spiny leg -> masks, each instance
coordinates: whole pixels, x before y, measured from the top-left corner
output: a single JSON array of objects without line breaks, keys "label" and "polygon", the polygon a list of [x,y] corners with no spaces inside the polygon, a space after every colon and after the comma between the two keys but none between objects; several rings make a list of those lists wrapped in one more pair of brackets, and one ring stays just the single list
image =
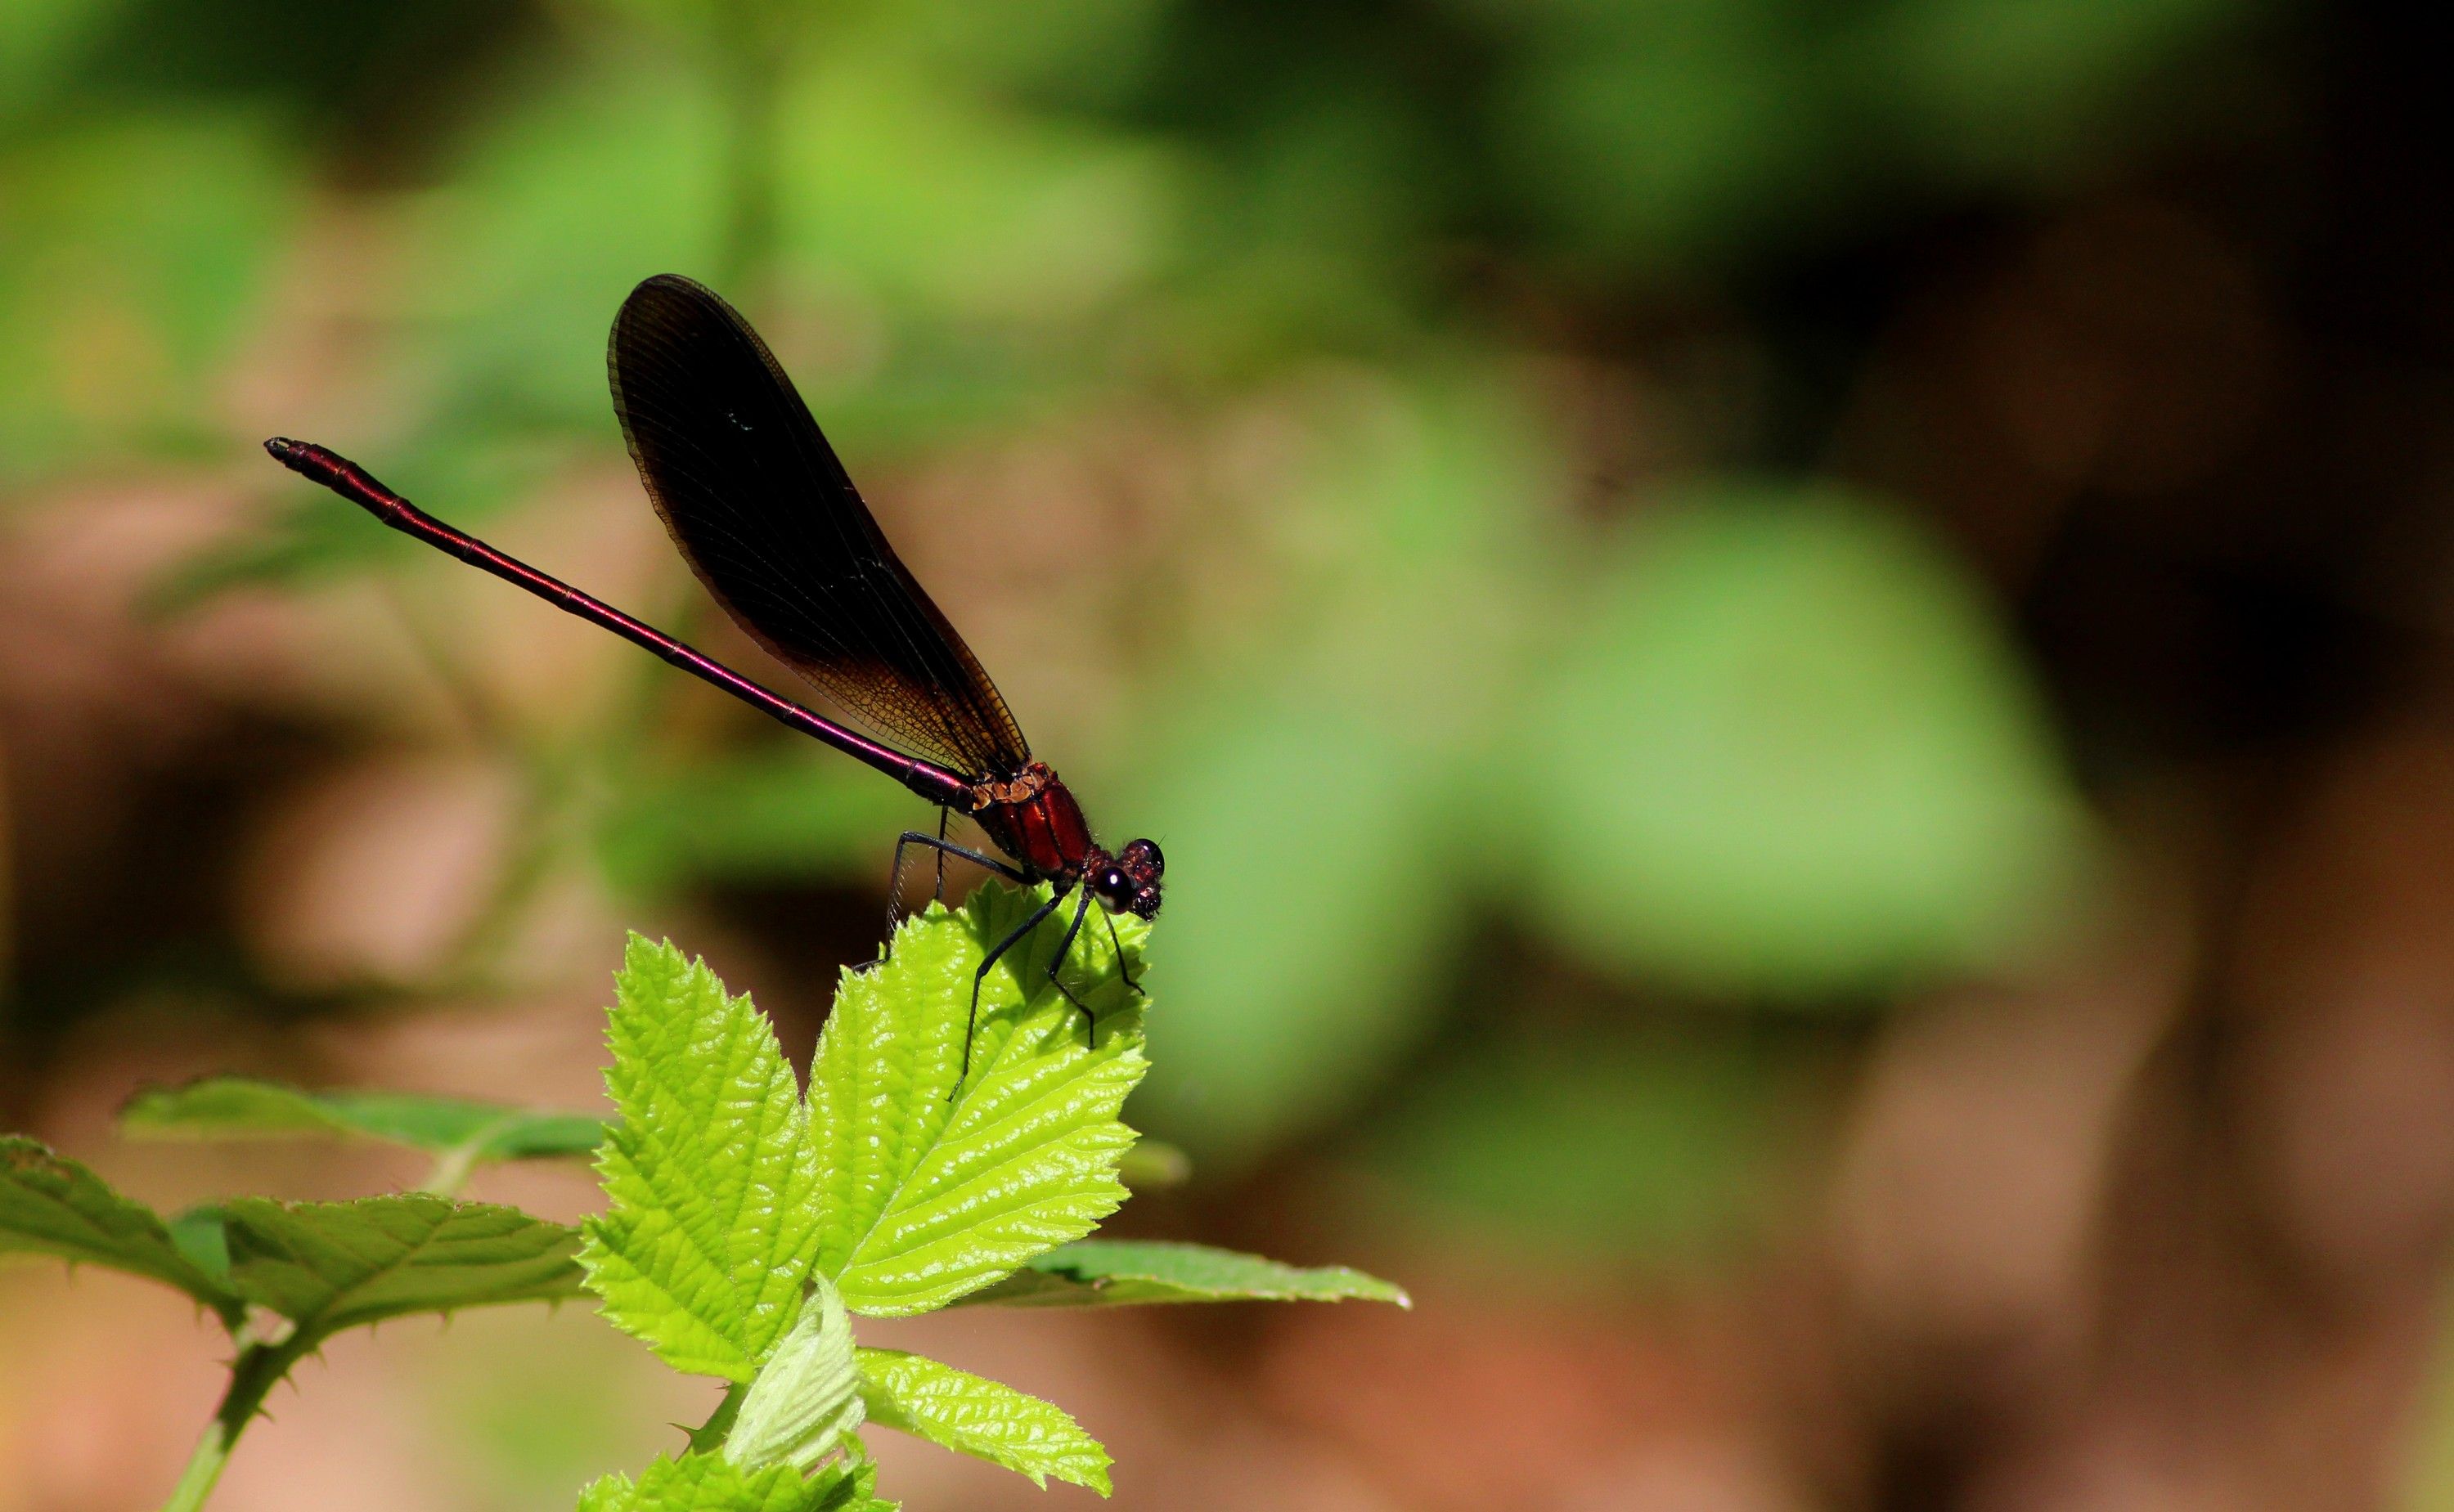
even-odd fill
[{"label": "spiny leg", "polygon": [[[895,929],[900,918],[901,878],[904,872],[906,848],[915,845],[930,847],[936,852],[942,891],[943,857],[952,854],[970,860],[1019,885],[1029,885],[1030,877],[1000,859],[923,832],[906,830],[898,838],[891,868],[885,939],[878,961],[868,965],[879,965],[891,957]],[[946,815],[941,809],[941,828]]]},{"label": "spiny leg", "polygon": [[902,913],[900,905],[906,849],[916,832],[905,831],[898,840],[892,856],[887,892],[886,913],[880,960],[891,952],[892,943]]},{"label": "spiny leg", "polygon": [[935,881],[933,890],[933,903],[942,903],[945,880],[945,858],[946,833],[952,811],[941,806],[935,854]]},{"label": "spiny leg", "polygon": [[967,1076],[972,1044],[976,1034],[980,994],[987,974],[999,959],[1055,911],[1066,894],[1061,887],[1020,924],[1008,933],[984,958],[976,974],[960,1071],[956,1083],[948,1090],[950,1100]]}]

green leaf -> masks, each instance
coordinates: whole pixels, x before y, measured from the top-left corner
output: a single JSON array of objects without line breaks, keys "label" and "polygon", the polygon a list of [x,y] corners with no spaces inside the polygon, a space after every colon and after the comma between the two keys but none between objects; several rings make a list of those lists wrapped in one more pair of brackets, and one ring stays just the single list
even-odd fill
[{"label": "green leaf", "polygon": [[1344,1266],[1302,1268],[1243,1253],[1181,1243],[1083,1240],[1040,1256],[996,1285],[971,1295],[964,1302],[1012,1306],[1079,1307],[1242,1301],[1314,1302],[1365,1300],[1412,1306],[1402,1287]]},{"label": "green leaf", "polygon": [[[932,1310],[1003,1276],[1036,1254],[1084,1235],[1124,1199],[1117,1162],[1135,1137],[1117,1114],[1144,1069],[1141,1002],[1121,981],[1107,923],[1095,917],[1080,930],[1065,970],[1067,985],[1096,1014],[1096,1037],[1045,974],[1067,922],[1062,910],[1001,958],[983,985],[968,1075],[961,1072],[975,976],[985,952],[1049,896],[1045,886],[1020,892],[993,883],[977,889],[960,913],[935,906],[897,931],[890,963],[865,973],[846,973],[813,1061],[810,1134],[823,1176],[827,1224],[818,1261],[855,1312],[893,1317]],[[1127,961],[1137,964],[1147,926],[1130,918],[1115,921]]]},{"label": "green leaf", "polygon": [[848,1315],[837,1290],[822,1277],[815,1277],[814,1296],[749,1387],[723,1449],[724,1457],[747,1467],[784,1462],[805,1471],[835,1450],[846,1435],[858,1429],[863,1415]]},{"label": "green leaf", "polygon": [[185,1292],[234,1323],[244,1305],[221,1281],[191,1258],[154,1211],[115,1192],[91,1170],[30,1138],[0,1136],[0,1254],[40,1254],[93,1263],[163,1282]]},{"label": "green leaf", "polygon": [[558,1300],[580,1295],[574,1231],[507,1207],[412,1192],[336,1203],[288,1204],[252,1198],[232,1201],[223,1212],[231,1286],[244,1297],[296,1322],[301,1332],[318,1336],[396,1316],[512,1303]]},{"label": "green leaf", "polygon": [[606,1123],[593,1115],[533,1111],[477,1102],[412,1094],[351,1091],[313,1092],[242,1077],[214,1077],[177,1086],[141,1090],[120,1112],[121,1128],[131,1134],[164,1138],[237,1139],[311,1135],[341,1135],[384,1140],[436,1154],[468,1154],[479,1162],[585,1155],[596,1149]]},{"label": "green leaf", "polygon": [[230,1259],[225,1210],[218,1204],[203,1204],[175,1215],[167,1225],[172,1244],[192,1263],[220,1282],[228,1282]]},{"label": "green leaf", "polygon": [[622,1118],[604,1142],[597,1167],[611,1205],[586,1223],[581,1263],[609,1320],[645,1342],[676,1369],[746,1383],[795,1319],[819,1238],[818,1172],[796,1084],[767,1022],[746,996],[731,997],[704,964],[634,935],[628,947],[608,1030],[614,1064],[606,1082]]},{"label": "green leaf", "polygon": [[581,1492],[577,1512],[865,1512],[882,1505],[869,1496],[875,1473],[871,1466],[831,1465],[810,1480],[787,1464],[750,1470],[715,1455],[689,1454],[677,1459],[656,1459],[635,1482],[619,1474],[603,1477]]},{"label": "green leaf", "polygon": [[871,1420],[1018,1472],[1043,1487],[1050,1476],[1109,1495],[1111,1456],[1060,1408],[1015,1389],[926,1358],[898,1351],[864,1348],[857,1352],[864,1398]]}]

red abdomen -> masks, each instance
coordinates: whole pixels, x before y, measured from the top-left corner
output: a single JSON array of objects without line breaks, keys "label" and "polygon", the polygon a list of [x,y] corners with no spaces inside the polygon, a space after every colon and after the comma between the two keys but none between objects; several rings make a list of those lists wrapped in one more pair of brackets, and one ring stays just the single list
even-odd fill
[{"label": "red abdomen", "polygon": [[1036,789],[1015,801],[993,798],[972,815],[999,848],[1035,875],[1066,882],[1077,878],[1094,845],[1084,813],[1066,786],[1042,766],[1035,763],[1032,776],[1041,779],[1009,786]]}]

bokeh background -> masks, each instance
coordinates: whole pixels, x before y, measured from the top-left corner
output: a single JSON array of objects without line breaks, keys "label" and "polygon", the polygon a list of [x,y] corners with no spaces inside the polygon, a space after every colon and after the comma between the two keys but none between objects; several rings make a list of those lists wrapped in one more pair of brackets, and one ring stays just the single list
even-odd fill
[{"label": "bokeh background", "polygon": [[[888,844],[921,805],[619,644],[386,531],[262,457],[268,433],[327,441],[437,513],[776,679],[696,593],[636,490],[604,391],[600,344],[627,288],[669,269],[724,288],[768,333],[901,547],[1112,837],[1153,834],[1171,858],[1142,1126],[1192,1152],[1194,1180],[1128,1207],[1118,1228],[1363,1264],[1412,1285],[1418,1307],[953,1317],[884,1331],[1065,1403],[1119,1456],[1118,1508],[2162,1509],[2454,1507],[2454,1353],[2438,1326],[2454,1210],[2454,285],[2431,52],[2362,8],[2262,0],[1328,0],[1297,8],[1207,1],[7,0],[0,27],[0,1115],[165,1204],[237,1190],[351,1195],[418,1178],[380,1153],[124,1144],[110,1113],[135,1085],[220,1070],[594,1106],[600,1008],[626,925],[668,933],[757,996],[805,1054],[840,965],[875,952]],[[671,1445],[708,1394],[574,1307],[393,1326],[334,1346],[240,1448],[218,1506],[537,1508]],[[82,1512],[154,1504],[215,1393],[216,1334],[174,1298],[113,1277],[19,1264],[0,1276],[0,1509]],[[1090,1504],[881,1434],[889,1489],[916,1507]],[[518,1169],[476,1191],[572,1218],[590,1202],[584,1172]]]}]

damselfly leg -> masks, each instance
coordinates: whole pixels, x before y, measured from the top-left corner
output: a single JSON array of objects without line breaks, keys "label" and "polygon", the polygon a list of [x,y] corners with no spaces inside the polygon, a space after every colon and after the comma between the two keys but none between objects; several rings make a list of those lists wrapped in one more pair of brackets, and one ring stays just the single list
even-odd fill
[{"label": "damselfly leg", "polygon": [[[972,1044],[976,1036],[979,1001],[987,974],[1008,951],[1024,940],[1061,905],[1071,887],[1059,887],[1035,911],[996,945],[984,958],[975,977],[961,1071],[956,1085],[967,1076]],[[1062,983],[1060,972],[1089,902],[1087,893],[1077,894],[1075,919],[1046,973],[1051,984],[1084,1017],[1087,1035],[1096,1035],[1096,1018],[1088,1006]]]}]

